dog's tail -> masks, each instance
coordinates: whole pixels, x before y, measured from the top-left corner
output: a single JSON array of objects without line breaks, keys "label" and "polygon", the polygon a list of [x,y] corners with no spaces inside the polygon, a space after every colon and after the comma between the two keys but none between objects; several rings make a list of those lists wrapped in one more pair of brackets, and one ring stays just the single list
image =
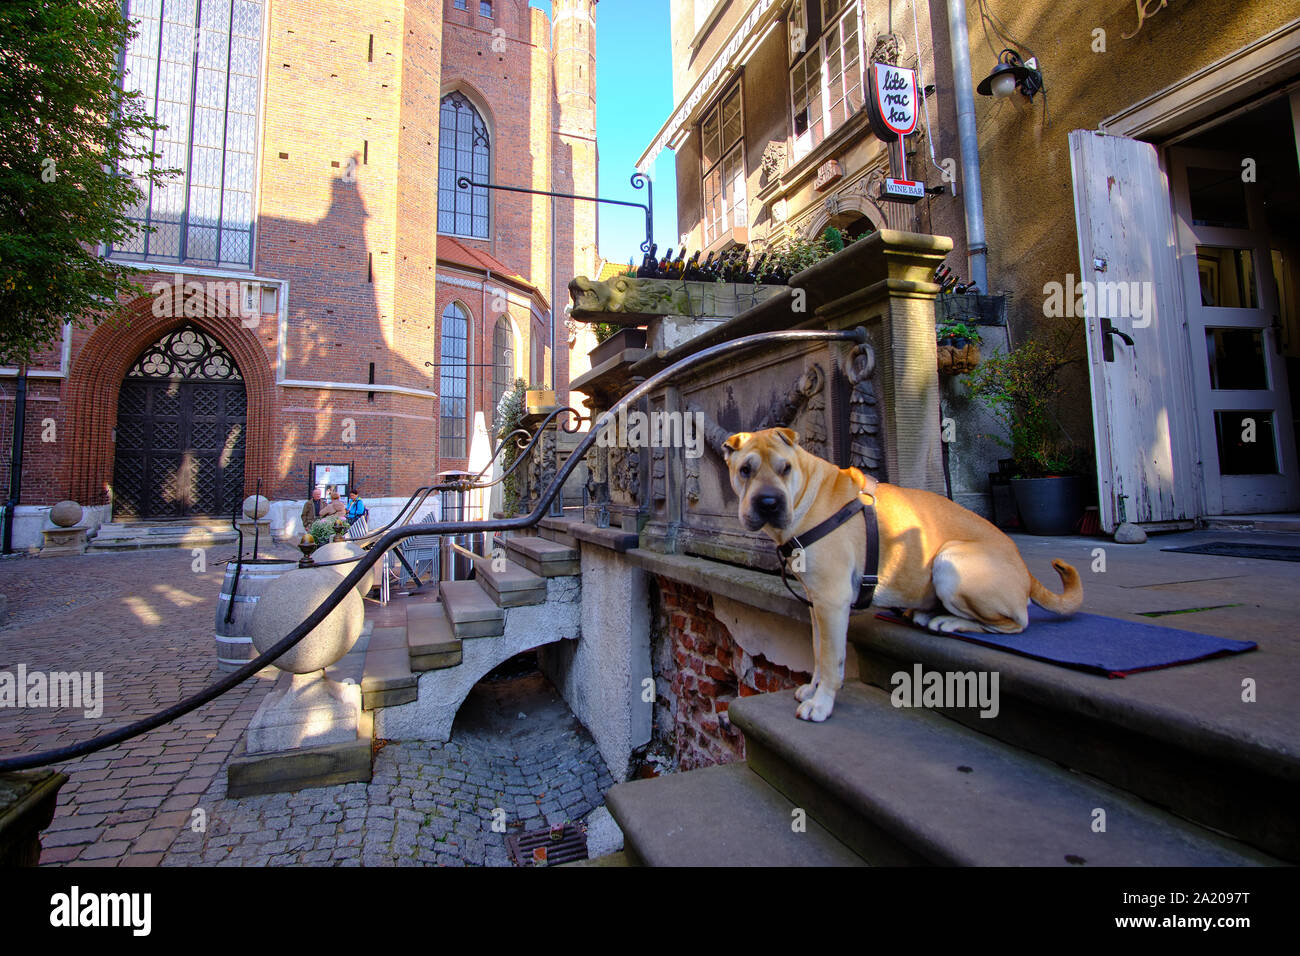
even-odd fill
[{"label": "dog's tail", "polygon": [[1078,571],[1071,565],[1057,558],[1051,563],[1060,577],[1064,588],[1063,593],[1059,595],[1051,591],[1031,574],[1030,599],[1042,608],[1062,616],[1069,616],[1076,612],[1082,604],[1083,592],[1081,581]]}]

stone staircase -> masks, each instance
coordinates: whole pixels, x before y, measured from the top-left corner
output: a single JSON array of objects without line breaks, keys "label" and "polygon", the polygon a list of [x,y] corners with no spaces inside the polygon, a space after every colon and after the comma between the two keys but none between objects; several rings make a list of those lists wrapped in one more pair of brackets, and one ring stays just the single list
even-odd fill
[{"label": "stone staircase", "polygon": [[[1156,697],[1145,702],[1135,680],[1109,681],[880,621],[856,622],[851,630],[862,679],[845,682],[831,719],[819,725],[796,720],[792,690],[732,700],[727,717],[745,735],[746,761],[618,785],[608,793],[608,806],[624,832],[627,862],[642,865],[790,865],[1173,866],[1266,865],[1300,859],[1300,828],[1293,810],[1300,799],[1300,752],[1286,727],[1271,728],[1262,711],[1248,717],[1254,729],[1232,734],[1211,726],[1204,699],[1188,698],[1182,712]],[[928,671],[1000,671],[1000,713],[991,720],[976,711],[893,707],[890,676],[919,662]],[[1189,680],[1177,670],[1156,672],[1168,681]]]},{"label": "stone staircase", "polygon": [[470,689],[490,670],[516,654],[553,641],[578,638],[580,602],[579,551],[575,541],[561,530],[564,523],[550,520],[533,532],[495,539],[507,556],[503,567],[493,568],[493,560],[474,559],[475,576],[472,580],[438,582],[436,601],[429,595],[394,596],[389,606],[371,615],[377,620],[366,651],[361,685],[363,710],[373,711],[377,738],[448,740],[453,718]]},{"label": "stone staircase", "polygon": [[[165,548],[206,548],[239,543],[239,536],[231,527],[229,519],[192,519],[182,522],[114,522],[102,524],[88,544],[89,551],[120,551]],[[268,532],[264,537],[264,543],[269,546],[272,542]],[[246,546],[251,550],[251,541],[246,534]]]}]

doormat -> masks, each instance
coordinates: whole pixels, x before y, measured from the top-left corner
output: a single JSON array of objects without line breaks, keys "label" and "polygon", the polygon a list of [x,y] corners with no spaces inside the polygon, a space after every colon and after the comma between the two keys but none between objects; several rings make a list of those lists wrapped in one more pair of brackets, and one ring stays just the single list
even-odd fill
[{"label": "doormat", "polygon": [[[1144,671],[1166,668],[1253,650],[1258,646],[1255,642],[1231,640],[1194,632],[1084,613],[1063,618],[1035,606],[1029,606],[1029,627],[1021,634],[950,634],[946,636],[1065,667],[1117,678]],[[882,620],[907,624],[912,622],[891,612],[876,615]]]},{"label": "doormat", "polygon": [[1224,542],[1210,542],[1203,544],[1179,548],[1162,548],[1167,552],[1203,554],[1232,557],[1300,562],[1300,546],[1271,545]]}]

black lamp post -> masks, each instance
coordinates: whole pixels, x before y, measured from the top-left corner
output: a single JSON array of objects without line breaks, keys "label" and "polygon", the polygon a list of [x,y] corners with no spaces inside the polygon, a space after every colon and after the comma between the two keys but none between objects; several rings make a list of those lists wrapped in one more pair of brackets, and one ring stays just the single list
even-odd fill
[{"label": "black lamp post", "polygon": [[[456,180],[459,189],[479,188],[514,192],[544,196],[634,207],[645,211],[646,239],[640,246],[644,255],[648,255],[652,244],[653,220],[653,185],[649,177],[639,171],[631,175],[630,182],[634,189],[647,188],[647,204],[595,197],[487,183],[473,180],[463,175]],[[551,326],[550,330],[551,348],[551,388],[557,389],[556,317],[557,313],[555,261],[555,206],[551,203]]]}]

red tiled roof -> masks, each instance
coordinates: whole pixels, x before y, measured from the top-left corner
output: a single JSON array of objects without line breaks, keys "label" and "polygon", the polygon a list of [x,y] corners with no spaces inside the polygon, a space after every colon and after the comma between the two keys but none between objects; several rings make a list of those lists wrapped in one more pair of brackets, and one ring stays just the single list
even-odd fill
[{"label": "red tiled roof", "polygon": [[488,253],[471,247],[450,236],[441,235],[437,236],[437,259],[479,271],[490,272],[527,290],[535,293],[544,300],[545,296],[537,286]]}]

